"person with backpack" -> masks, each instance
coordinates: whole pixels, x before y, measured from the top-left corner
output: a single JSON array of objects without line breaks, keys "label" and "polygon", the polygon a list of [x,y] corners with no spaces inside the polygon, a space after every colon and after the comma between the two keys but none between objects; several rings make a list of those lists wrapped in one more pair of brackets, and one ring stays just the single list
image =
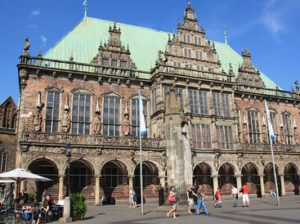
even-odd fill
[{"label": "person with backpack", "polygon": [[174,219],[178,218],[176,216],[177,206],[176,195],[175,186],[171,186],[170,189],[170,190],[167,200],[169,201],[172,208],[171,209],[166,215],[169,219],[171,213],[173,213],[173,217]]}]

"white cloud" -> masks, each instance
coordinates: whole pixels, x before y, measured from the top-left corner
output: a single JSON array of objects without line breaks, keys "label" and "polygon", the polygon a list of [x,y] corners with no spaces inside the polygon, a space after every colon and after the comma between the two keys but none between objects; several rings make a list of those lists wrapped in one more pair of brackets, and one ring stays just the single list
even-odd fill
[{"label": "white cloud", "polygon": [[37,10],[33,10],[31,13],[32,16],[39,16],[41,12],[41,10],[39,9],[35,9]]},{"label": "white cloud", "polygon": [[274,35],[276,35],[283,31],[284,31],[282,23],[280,19],[276,14],[272,13],[268,13],[268,14],[263,15],[261,19],[262,24]]},{"label": "white cloud", "polygon": [[46,44],[47,42],[47,37],[43,35],[41,35],[42,44],[43,48]]}]

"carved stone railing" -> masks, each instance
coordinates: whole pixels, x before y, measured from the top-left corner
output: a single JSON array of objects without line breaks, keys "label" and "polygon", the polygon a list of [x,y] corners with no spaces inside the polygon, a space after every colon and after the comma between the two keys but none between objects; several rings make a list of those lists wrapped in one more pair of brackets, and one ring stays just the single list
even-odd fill
[{"label": "carved stone railing", "polygon": [[[45,145],[43,146],[49,145],[64,146],[70,144],[75,147],[76,146],[83,148],[118,148],[135,149],[139,149],[139,138],[133,137],[106,137],[98,135],[80,135],[58,134],[60,133],[55,134],[41,133],[28,132],[26,133],[22,133],[22,137],[20,141],[21,145]],[[145,150],[165,150],[165,142],[161,139],[156,139],[142,138],[142,148]]]},{"label": "carved stone railing", "polygon": [[236,90],[239,91],[247,93],[254,93],[261,94],[266,96],[270,96],[274,97],[275,96],[283,98],[292,99],[300,99],[300,94],[298,94],[294,92],[285,91],[280,89],[274,89],[260,88],[256,88],[244,86],[236,86]]},{"label": "carved stone railing", "polygon": [[200,78],[208,80],[212,80],[223,81],[233,83],[234,81],[233,77],[225,73],[217,72],[201,71],[193,69],[187,68],[182,68],[165,65],[160,65],[158,68],[157,72],[159,72],[176,75],[194,78]]},{"label": "carved stone railing", "polygon": [[90,64],[86,63],[81,63],[73,61],[69,61],[50,59],[40,57],[36,57],[26,56],[21,55],[20,57],[20,61],[19,65],[26,65],[45,68],[50,68],[59,70],[63,70],[77,72],[91,73],[111,75],[116,75],[130,77],[148,78],[150,77],[148,72],[147,72],[125,68],[107,66]]},{"label": "carved stone railing", "polygon": [[[240,150],[247,152],[257,152],[270,151],[270,145],[268,144],[261,144],[263,143],[257,144],[248,144],[242,143],[244,144],[240,144]],[[299,144],[295,145],[274,144],[273,147],[273,151],[276,152],[283,152],[296,153],[300,153],[300,146]]]}]

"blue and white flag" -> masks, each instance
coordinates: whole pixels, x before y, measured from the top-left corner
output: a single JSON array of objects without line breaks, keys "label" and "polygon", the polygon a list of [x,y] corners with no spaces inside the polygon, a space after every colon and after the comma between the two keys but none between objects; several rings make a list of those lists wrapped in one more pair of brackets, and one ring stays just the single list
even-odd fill
[{"label": "blue and white flag", "polygon": [[272,139],[276,138],[275,137],[271,121],[270,114],[267,104],[266,100],[264,100],[265,106],[265,108],[267,120],[268,129],[270,138]]},{"label": "blue and white flag", "polygon": [[141,136],[143,136],[147,134],[145,122],[145,119],[143,109],[143,102],[141,96],[141,92],[139,89],[139,104],[138,102],[139,108],[139,118],[140,132]]}]

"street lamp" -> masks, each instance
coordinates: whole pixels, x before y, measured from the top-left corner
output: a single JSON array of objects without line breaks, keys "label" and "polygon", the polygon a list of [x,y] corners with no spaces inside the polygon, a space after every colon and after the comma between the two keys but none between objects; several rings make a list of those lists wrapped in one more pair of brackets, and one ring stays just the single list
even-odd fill
[{"label": "street lamp", "polygon": [[67,164],[67,186],[66,197],[69,197],[70,195],[70,171],[71,155],[71,144],[67,144],[66,147]]}]

